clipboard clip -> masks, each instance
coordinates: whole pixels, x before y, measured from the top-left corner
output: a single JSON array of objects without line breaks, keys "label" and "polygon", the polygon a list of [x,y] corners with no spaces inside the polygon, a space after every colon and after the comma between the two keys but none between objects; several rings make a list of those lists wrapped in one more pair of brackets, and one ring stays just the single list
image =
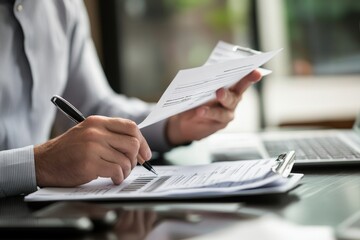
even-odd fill
[{"label": "clipboard clip", "polygon": [[273,172],[274,172],[285,178],[287,178],[291,172],[292,169],[295,161],[295,151],[288,151],[290,152],[280,154],[277,158],[276,161],[275,165],[272,168]]},{"label": "clipboard clip", "polygon": [[232,52],[236,52],[241,54],[245,56],[248,56],[261,54],[261,52],[253,49],[239,46],[235,45],[237,46],[234,46],[232,50],[234,51]]}]

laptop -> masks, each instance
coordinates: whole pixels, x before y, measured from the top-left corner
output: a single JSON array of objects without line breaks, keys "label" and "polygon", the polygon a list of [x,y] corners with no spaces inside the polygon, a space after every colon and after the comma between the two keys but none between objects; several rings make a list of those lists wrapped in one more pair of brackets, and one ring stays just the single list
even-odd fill
[{"label": "laptop", "polygon": [[228,133],[224,133],[213,137],[210,141],[211,157],[212,161],[222,161],[237,160],[254,159],[276,157],[280,154],[291,150],[295,150],[296,156],[295,165],[299,166],[314,165],[345,164],[349,164],[360,163],[360,113],[359,113],[352,129],[340,130],[331,130],[287,131],[267,132],[250,134]]}]

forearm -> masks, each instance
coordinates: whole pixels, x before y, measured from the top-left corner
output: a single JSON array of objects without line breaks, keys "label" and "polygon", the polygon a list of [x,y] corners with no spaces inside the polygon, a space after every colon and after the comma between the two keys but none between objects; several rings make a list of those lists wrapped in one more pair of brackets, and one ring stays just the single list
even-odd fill
[{"label": "forearm", "polygon": [[26,147],[3,151],[0,152],[0,197],[4,197],[22,194],[25,193],[29,193],[37,190],[35,172],[33,146],[28,146]]}]

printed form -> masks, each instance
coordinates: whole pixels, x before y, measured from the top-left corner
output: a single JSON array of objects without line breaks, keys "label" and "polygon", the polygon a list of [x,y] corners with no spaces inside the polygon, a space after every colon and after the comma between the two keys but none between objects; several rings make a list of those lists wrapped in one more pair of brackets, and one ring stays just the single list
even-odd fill
[{"label": "printed form", "polygon": [[[155,107],[145,120],[138,125],[140,129],[177,114],[199,106],[215,98],[215,93],[219,88],[230,87],[248,74],[268,61],[281,51],[281,49],[264,53],[252,50],[254,55],[245,56],[243,51],[234,51],[238,46],[233,45],[220,41],[213,51],[206,63],[200,67],[190,69],[180,70],[165,91],[158,102]],[[264,75],[268,75],[271,71],[264,69],[259,70]]]},{"label": "printed form", "polygon": [[275,163],[275,159],[270,159],[264,160],[259,160],[221,162],[203,165],[185,166],[156,166],[157,176],[140,166],[135,167],[127,179],[120,185],[114,185],[110,179],[106,178],[99,178],[89,183],[73,188],[43,188],[25,197],[25,201],[79,200],[87,200],[136,199],[167,198],[171,199],[182,198],[212,197],[267,193],[282,192],[287,191],[296,186],[302,175],[300,174],[292,174],[291,177],[284,178],[274,172],[272,169]]}]

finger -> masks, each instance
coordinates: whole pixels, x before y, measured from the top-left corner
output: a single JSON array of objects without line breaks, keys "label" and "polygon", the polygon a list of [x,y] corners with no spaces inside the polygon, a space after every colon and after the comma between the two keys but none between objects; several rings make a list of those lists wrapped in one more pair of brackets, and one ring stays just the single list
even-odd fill
[{"label": "finger", "polygon": [[137,161],[136,159],[139,150],[140,144],[137,138],[127,135],[115,134],[111,132],[105,131],[98,131],[97,135],[96,135],[95,139],[99,144],[95,145],[100,149],[96,149],[96,151],[100,157],[102,157],[111,162],[115,163],[119,163],[120,160],[124,160],[124,158],[130,160],[132,165],[136,165]]},{"label": "finger", "polygon": [[113,183],[117,185],[121,183],[125,178],[123,172],[123,171],[120,165],[108,162],[104,160],[99,160],[96,166],[96,167],[98,174],[98,176],[103,177],[107,177],[112,179]]},{"label": "finger", "polygon": [[125,134],[131,136],[132,136],[138,139],[140,143],[140,147],[139,152],[142,156],[143,158],[147,160],[151,158],[152,154],[152,153],[149,146],[147,142],[141,133],[137,125],[132,121],[125,119],[113,118],[109,118],[106,126],[108,130],[119,134]]},{"label": "finger", "polygon": [[147,142],[141,133],[140,145],[139,154],[144,160],[150,160],[152,156],[152,152]]},{"label": "finger", "polygon": [[136,159],[138,155],[140,147],[140,143],[137,138],[125,135],[116,135],[114,136],[108,138],[110,138],[108,141],[109,147],[110,147],[121,153],[125,154],[127,156],[131,163],[134,167],[137,163],[137,159]]},{"label": "finger", "polygon": [[250,86],[254,83],[259,81],[261,78],[261,74],[259,71],[255,70],[249,74],[231,88],[235,93],[241,96],[247,89]]},{"label": "finger", "polygon": [[109,131],[120,134],[125,134],[131,136],[135,136],[135,137],[139,135],[138,127],[137,127],[136,123],[130,120],[121,118],[106,118],[106,121],[104,122],[105,126]]},{"label": "finger", "polygon": [[116,164],[109,162],[104,159],[101,159],[97,164],[96,168],[99,173],[99,176],[104,177],[109,177],[112,179],[113,183],[118,185],[119,184],[130,174],[131,170],[131,165],[129,161],[123,161],[118,164]]},{"label": "finger", "polygon": [[222,88],[216,91],[216,96],[219,103],[224,107],[230,110],[234,110],[238,104],[241,98],[241,96],[230,90]]},{"label": "finger", "polygon": [[145,161],[141,155],[138,155],[137,158],[137,162],[142,165]]},{"label": "finger", "polygon": [[131,165],[131,169],[132,169],[136,166],[137,162],[135,156],[134,159],[131,159],[126,155],[120,151],[112,147],[103,147],[103,149],[100,149],[99,152],[100,157],[105,160],[111,163],[120,164],[124,161],[129,161]]},{"label": "finger", "polygon": [[119,164],[123,174],[124,179],[126,179],[130,174],[132,169],[132,165],[131,165],[130,161],[123,161]]},{"label": "finger", "polygon": [[204,119],[209,120],[220,123],[224,123],[226,124],[233,120],[234,118],[234,112],[225,108],[218,106],[220,107],[211,107],[205,106],[201,108],[199,108],[199,113],[198,115]]}]

